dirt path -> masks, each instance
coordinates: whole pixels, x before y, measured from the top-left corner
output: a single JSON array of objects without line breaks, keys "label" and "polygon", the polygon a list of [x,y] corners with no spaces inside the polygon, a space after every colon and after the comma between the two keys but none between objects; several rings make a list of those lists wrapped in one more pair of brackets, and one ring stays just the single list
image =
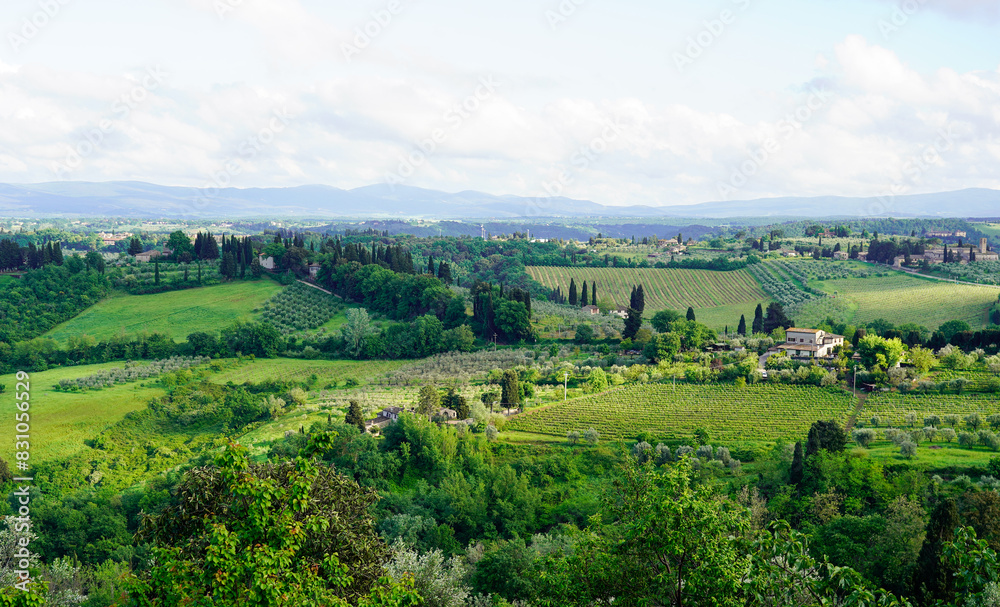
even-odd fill
[{"label": "dirt path", "polygon": [[850,431],[856,423],[858,416],[861,412],[868,395],[868,393],[862,391],[857,395],[858,403],[851,415],[850,415],[845,427],[845,431]]},{"label": "dirt path", "polygon": [[298,280],[298,282],[319,290],[332,296],[339,297],[335,294],[314,284],[302,280]]}]

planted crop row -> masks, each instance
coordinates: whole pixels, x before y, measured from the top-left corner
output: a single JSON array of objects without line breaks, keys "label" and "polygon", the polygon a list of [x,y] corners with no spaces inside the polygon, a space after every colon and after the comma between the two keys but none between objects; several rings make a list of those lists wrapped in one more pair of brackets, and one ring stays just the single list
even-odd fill
[{"label": "planted crop row", "polygon": [[528,412],[513,419],[511,428],[521,431],[563,436],[570,430],[593,427],[606,438],[630,438],[646,430],[667,439],[689,440],[698,428],[706,428],[713,440],[790,440],[803,438],[813,422],[822,419],[834,419],[844,423],[854,403],[851,395],[841,390],[808,386],[759,385],[740,388],[733,385],[645,384],[629,386]]},{"label": "planted crop row", "polygon": [[790,280],[781,280],[764,264],[756,264],[748,267],[750,271],[768,293],[786,308],[802,304],[815,299],[817,295],[805,291]]},{"label": "planted crop row", "polygon": [[275,326],[284,334],[317,328],[327,322],[338,312],[340,305],[334,297],[302,283],[296,282],[274,296],[263,305],[261,312],[262,318]]},{"label": "planted crop row", "polygon": [[627,305],[632,288],[640,283],[644,286],[646,310],[650,312],[665,309],[684,310],[688,307],[705,308],[751,302],[756,303],[768,298],[751,275],[745,270],[723,272],[706,270],[647,268],[587,268],[571,267],[531,266],[526,268],[532,278],[550,289],[561,288],[564,294],[568,293],[570,279],[574,280],[579,290],[585,280],[589,285],[596,281],[598,300],[611,300],[616,305]]},{"label": "planted crop row", "polygon": [[58,390],[75,391],[84,390],[98,390],[118,384],[122,384],[150,378],[166,373],[184,369],[209,362],[211,358],[205,357],[191,357],[177,356],[144,364],[129,362],[124,367],[103,370],[97,373],[80,378],[60,380],[54,387]]},{"label": "planted crop row", "polygon": [[875,393],[868,398],[862,412],[859,416],[859,420],[866,420],[875,415],[879,416],[883,425],[903,425],[906,414],[915,413],[920,421],[930,415],[942,416],[951,414],[962,416],[978,412],[984,418],[989,415],[1000,413],[1000,402],[995,396],[980,394],[923,394]]}]

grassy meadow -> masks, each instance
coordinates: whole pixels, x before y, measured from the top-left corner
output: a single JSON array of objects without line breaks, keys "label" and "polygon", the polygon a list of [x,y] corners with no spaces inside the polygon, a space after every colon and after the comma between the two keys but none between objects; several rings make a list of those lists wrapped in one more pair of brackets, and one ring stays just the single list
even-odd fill
[{"label": "grassy meadow", "polygon": [[[36,460],[46,460],[74,455],[85,448],[84,439],[91,439],[128,413],[145,407],[150,399],[163,395],[165,391],[155,385],[155,380],[118,385],[101,390],[75,393],[58,391],[53,388],[60,380],[80,378],[102,370],[125,366],[122,361],[108,363],[59,368],[30,374],[31,430],[31,457]],[[0,416],[13,421],[16,408],[13,393],[16,382],[14,374],[0,376],[0,384],[6,385],[7,391],[0,400]],[[9,462],[13,461],[15,428],[12,423],[4,427],[0,437],[3,445],[0,456]]]},{"label": "grassy meadow", "polygon": [[71,320],[52,329],[44,336],[63,342],[70,337],[86,334],[100,340],[121,333],[128,335],[144,332],[158,332],[167,334],[176,341],[183,341],[189,334],[200,331],[216,331],[238,320],[252,319],[254,310],[284,287],[270,280],[241,281],[206,287],[146,295],[115,295],[96,304]]},{"label": "grassy meadow", "polygon": [[[888,276],[812,281],[808,285],[837,296],[837,309],[843,313],[847,321],[857,324],[869,322],[881,318],[897,324],[912,322],[933,329],[950,320],[965,320],[974,330],[989,325],[988,313],[1000,293],[998,287],[972,286],[916,277],[900,272],[894,272]],[[823,315],[810,312],[817,307],[817,302],[811,302],[803,306],[800,322],[820,322]]]}]

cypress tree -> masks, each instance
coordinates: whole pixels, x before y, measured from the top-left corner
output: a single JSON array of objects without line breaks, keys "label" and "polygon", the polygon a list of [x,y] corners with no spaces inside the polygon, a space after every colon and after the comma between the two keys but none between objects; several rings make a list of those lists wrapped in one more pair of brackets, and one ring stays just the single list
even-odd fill
[{"label": "cypress tree", "polygon": [[350,400],[349,409],[345,418],[345,423],[358,427],[361,433],[365,433],[366,429],[362,410],[358,401],[356,400]]},{"label": "cypress tree", "polygon": [[754,319],[752,325],[752,333],[756,334],[763,332],[763,310],[761,304],[758,304],[755,311]]},{"label": "cypress tree", "polygon": [[954,539],[954,531],[961,523],[956,502],[952,497],[938,503],[930,518],[925,539],[917,560],[917,567],[914,573],[912,585],[914,593],[924,605],[937,604],[936,601],[942,601],[942,604],[951,604],[955,594],[954,579],[956,573],[942,562],[943,546]]},{"label": "cypress tree", "polygon": [[428,259],[427,273],[433,276],[436,274],[434,260],[431,254]]},{"label": "cypress tree", "polygon": [[797,486],[801,484],[804,475],[803,450],[801,441],[797,441],[795,445],[790,471],[790,483]]},{"label": "cypress tree", "polygon": [[581,307],[585,307],[589,305],[589,292],[586,280],[585,282],[584,280],[582,288]]},{"label": "cypress tree", "polygon": [[569,289],[569,305],[576,306],[578,301],[577,294],[577,289],[575,281],[572,277]]},{"label": "cypress tree", "polygon": [[591,287],[591,304],[595,306],[597,306],[597,302],[598,302],[596,295],[596,281],[593,281]]},{"label": "cypress tree", "polygon": [[741,315],[737,331],[738,335],[745,336],[746,334],[746,325],[745,316]]},{"label": "cypress tree", "polygon": [[696,318],[695,313],[692,307],[689,307],[686,314],[686,320],[691,321],[696,321]]}]

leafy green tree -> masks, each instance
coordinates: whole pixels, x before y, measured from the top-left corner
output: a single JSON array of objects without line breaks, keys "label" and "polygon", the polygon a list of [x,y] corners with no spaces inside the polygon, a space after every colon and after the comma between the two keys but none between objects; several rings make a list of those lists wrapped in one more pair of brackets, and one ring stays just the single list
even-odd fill
[{"label": "leafy green tree", "polygon": [[532,332],[529,315],[523,302],[504,299],[495,306],[495,320],[497,328],[511,341],[517,341],[523,339],[528,339],[532,336]]},{"label": "leafy green tree", "polygon": [[871,369],[879,369],[883,371],[895,366],[904,356],[905,348],[899,338],[886,339],[873,333],[869,333],[863,336],[858,342],[857,351],[863,365]]},{"label": "leafy green tree", "polygon": [[178,230],[171,233],[168,238],[167,245],[172,252],[173,256],[177,256],[186,253],[192,254],[194,251],[192,243],[189,237],[181,230]]},{"label": "leafy green tree", "polygon": [[85,255],[84,260],[87,268],[95,270],[100,274],[104,274],[105,268],[105,261],[103,255],[96,251],[90,251]]},{"label": "leafy green tree", "polygon": [[259,257],[254,255],[250,263],[250,267],[251,275],[255,278],[260,278],[264,272],[264,268],[260,263]]},{"label": "leafy green tree", "polygon": [[128,250],[128,254],[134,256],[142,252],[143,247],[140,241],[137,237],[133,237],[130,241]]},{"label": "leafy green tree", "polygon": [[357,359],[361,358],[364,350],[367,337],[372,333],[369,316],[367,310],[363,308],[352,308],[347,311],[345,323],[341,326],[341,335],[344,341],[347,352],[352,356]]},{"label": "leafy green tree", "polygon": [[676,310],[665,309],[656,312],[650,321],[650,323],[657,332],[662,333],[666,333],[672,331],[671,327],[674,322],[681,319],[681,315]]},{"label": "leafy green tree", "polygon": [[950,341],[954,335],[963,332],[972,330],[968,322],[961,320],[952,320],[944,323],[938,327],[937,331],[943,335],[946,341]]},{"label": "leafy green tree", "polygon": [[418,402],[417,413],[427,416],[428,420],[441,406],[440,394],[437,388],[430,385],[422,387],[418,395]]},{"label": "leafy green tree", "polygon": [[915,347],[910,349],[908,356],[910,361],[920,373],[927,373],[937,365],[937,359],[934,355],[933,351],[922,347]]},{"label": "leafy green tree", "polygon": [[184,604],[241,607],[320,605],[416,605],[420,599],[406,586],[393,586],[385,576],[383,566],[390,552],[375,531],[370,509],[377,499],[375,491],[361,489],[354,480],[309,457],[330,448],[330,434],[311,438],[308,447],[292,462],[257,464],[250,462],[246,448],[233,443],[216,458],[215,466],[190,470],[176,490],[176,498],[156,516],[143,518],[138,536],[153,545],[152,568],[140,578],[132,577],[126,584],[128,595],[125,605],[155,607]]},{"label": "leafy green tree", "polygon": [[840,452],[844,450],[847,442],[847,435],[843,429],[836,421],[832,420],[827,421],[821,420],[812,424],[809,431],[807,439],[806,454],[807,457],[815,455],[821,450],[825,450],[834,453]]},{"label": "leafy green tree", "polygon": [[239,321],[221,332],[220,341],[231,355],[238,353],[264,358],[273,358],[279,354],[283,346],[282,336],[274,326],[266,322],[251,322]]},{"label": "leafy green tree", "polygon": [[575,331],[574,342],[582,345],[591,343],[594,338],[594,331],[592,325],[589,323],[582,323],[577,326]]}]

